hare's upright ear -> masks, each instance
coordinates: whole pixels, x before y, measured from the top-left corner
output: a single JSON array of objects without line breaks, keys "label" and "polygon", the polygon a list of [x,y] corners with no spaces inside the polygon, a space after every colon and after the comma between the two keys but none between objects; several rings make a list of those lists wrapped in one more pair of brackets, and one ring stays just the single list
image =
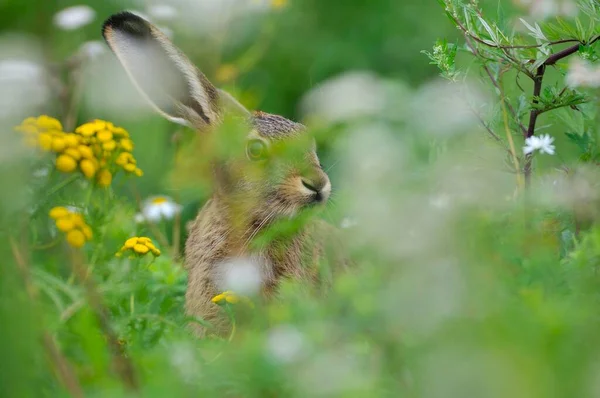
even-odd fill
[{"label": "hare's upright ear", "polygon": [[168,119],[178,123],[188,124],[200,130],[205,130],[218,123],[221,117],[224,102],[229,103],[229,100],[221,101],[223,96],[189,60],[160,30],[141,17],[128,12],[123,12],[112,16],[103,24],[103,36],[122,64],[135,85],[153,106],[158,111]]}]

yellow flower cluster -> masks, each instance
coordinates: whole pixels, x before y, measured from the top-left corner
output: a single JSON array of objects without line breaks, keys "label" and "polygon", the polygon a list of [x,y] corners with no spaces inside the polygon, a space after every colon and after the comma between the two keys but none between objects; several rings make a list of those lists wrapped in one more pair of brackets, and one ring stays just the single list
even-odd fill
[{"label": "yellow flower cluster", "polygon": [[45,151],[56,153],[55,165],[58,170],[67,173],[73,172],[79,169],[87,179],[94,179],[99,186],[106,187],[111,184],[115,167],[110,167],[112,163],[127,172],[139,176],[143,175],[142,170],[137,167],[136,161],[132,154],[134,146],[127,131],[108,122],[100,120],[96,120],[79,126],[74,133],[64,132],[61,123],[55,119],[44,115],[37,118],[27,118],[16,129],[24,134],[26,143],[32,146],[38,147]]},{"label": "yellow flower cluster", "polygon": [[142,256],[151,253],[156,257],[160,256],[161,254],[160,250],[153,244],[150,238],[146,237],[132,237],[125,242],[123,246],[116,255],[120,258],[124,252],[129,251],[134,254]]},{"label": "yellow flower cluster", "polygon": [[95,120],[78,127],[74,132],[82,136],[83,143],[92,148],[96,158],[100,160],[100,166],[105,166],[110,160],[114,159],[114,163],[129,173],[133,173],[138,176],[143,176],[142,170],[137,167],[137,163],[132,153],[134,146],[129,134],[125,129],[115,126],[110,122],[99,120]]},{"label": "yellow flower cluster", "polygon": [[91,228],[86,224],[81,214],[71,211],[64,207],[53,207],[49,213],[50,217],[55,220],[56,228],[65,233],[67,242],[72,246],[78,248],[82,247],[87,241],[91,240],[93,236]]},{"label": "yellow flower cluster", "polygon": [[63,134],[63,128],[61,123],[57,120],[48,116],[43,115],[37,118],[31,117],[24,120],[19,126],[15,127],[16,130],[22,132],[26,143],[30,146],[35,147],[39,147],[48,151],[52,150],[53,139]]}]

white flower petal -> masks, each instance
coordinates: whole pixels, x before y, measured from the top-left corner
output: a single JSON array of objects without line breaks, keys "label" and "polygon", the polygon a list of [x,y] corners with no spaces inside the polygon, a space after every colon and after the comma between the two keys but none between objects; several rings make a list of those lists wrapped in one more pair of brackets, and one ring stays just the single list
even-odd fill
[{"label": "white flower petal", "polygon": [[61,29],[66,30],[74,30],[89,24],[95,19],[96,13],[91,7],[84,5],[79,5],[66,8],[54,15],[54,24]]},{"label": "white flower petal", "polygon": [[145,218],[143,214],[141,213],[137,213],[134,217],[134,221],[139,224],[145,222]]},{"label": "white flower petal", "polygon": [[167,4],[155,4],[148,7],[147,10],[148,15],[158,20],[172,20],[178,16],[178,11],[173,7]]},{"label": "white flower petal", "polygon": [[143,214],[146,219],[151,222],[156,222],[160,221],[162,217],[162,213],[160,207],[156,206],[151,206],[153,207],[148,207],[144,209]]},{"label": "white flower petal", "polygon": [[146,219],[152,222],[157,222],[166,219],[171,219],[182,210],[182,206],[173,201],[173,199],[167,196],[152,196],[145,200],[142,207],[142,213]]},{"label": "white flower petal", "polygon": [[93,59],[107,52],[107,48],[105,44],[99,41],[88,41],[83,44],[80,48],[80,52],[86,57],[90,59]]}]

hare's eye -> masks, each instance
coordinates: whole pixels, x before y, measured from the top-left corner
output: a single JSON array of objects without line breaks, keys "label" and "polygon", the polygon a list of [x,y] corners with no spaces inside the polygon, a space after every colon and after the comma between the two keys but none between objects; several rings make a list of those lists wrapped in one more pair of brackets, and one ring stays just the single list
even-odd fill
[{"label": "hare's eye", "polygon": [[247,155],[250,160],[262,160],[266,158],[268,154],[268,148],[265,142],[261,140],[257,139],[249,140],[247,144],[246,151]]}]

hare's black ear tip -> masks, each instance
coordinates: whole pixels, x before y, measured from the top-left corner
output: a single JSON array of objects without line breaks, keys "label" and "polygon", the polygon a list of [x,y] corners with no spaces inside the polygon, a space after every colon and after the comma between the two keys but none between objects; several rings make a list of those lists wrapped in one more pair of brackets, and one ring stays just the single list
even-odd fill
[{"label": "hare's black ear tip", "polygon": [[102,33],[105,39],[106,39],[108,35],[114,31],[125,33],[139,37],[143,37],[149,35],[151,31],[147,21],[138,15],[128,11],[124,11],[111,16],[105,21],[102,27]]}]

